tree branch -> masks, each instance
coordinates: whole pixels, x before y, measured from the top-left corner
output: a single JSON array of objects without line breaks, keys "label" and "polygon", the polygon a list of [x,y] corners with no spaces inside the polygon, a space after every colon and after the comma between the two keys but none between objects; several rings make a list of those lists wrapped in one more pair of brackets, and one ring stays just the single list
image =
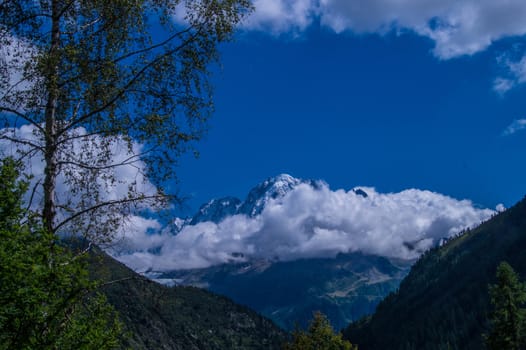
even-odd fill
[{"label": "tree branch", "polygon": [[65,132],[68,129],[72,128],[93,116],[105,110],[121,98],[128,92],[130,87],[136,82],[144,75],[146,71],[166,57],[174,54],[185,47],[193,41],[197,36],[199,32],[196,32],[193,36],[180,45],[158,56],[153,60],[144,65],[137,73],[133,74],[129,80],[124,85],[108,102],[73,121],[62,130],[61,129],[61,133]]},{"label": "tree branch", "polygon": [[27,115],[12,108],[3,106],[0,106],[0,111],[13,114],[25,120],[38,129],[40,132],[44,132],[44,128],[38,123],[31,118],[27,116]]},{"label": "tree branch", "polygon": [[53,229],[53,232],[56,232],[62,227],[68,223],[81,216],[88,213],[107,206],[137,202],[156,199],[163,199],[167,197],[166,195],[154,195],[152,196],[145,196],[133,198],[128,198],[100,203],[84,209],[77,212],[56,225]]},{"label": "tree branch", "polygon": [[41,146],[36,144],[31,141],[22,139],[18,139],[13,137],[8,136],[4,134],[5,135],[0,135],[0,140],[3,139],[7,140],[11,142],[28,146],[33,147],[33,149],[36,149],[42,152],[44,151],[44,148]]}]

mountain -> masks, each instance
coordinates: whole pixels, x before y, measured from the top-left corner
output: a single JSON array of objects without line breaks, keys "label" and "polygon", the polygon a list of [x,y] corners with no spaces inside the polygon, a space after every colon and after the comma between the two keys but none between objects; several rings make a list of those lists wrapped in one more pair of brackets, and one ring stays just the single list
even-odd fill
[{"label": "mountain", "polygon": [[336,328],[343,328],[353,321],[373,312],[377,304],[389,293],[396,290],[411,265],[422,252],[462,229],[479,223],[495,212],[490,210],[474,208],[470,201],[460,201],[433,192],[411,189],[397,193],[380,194],[370,187],[331,191],[327,183],[299,179],[284,174],[267,179],[253,188],[243,200],[228,197],[207,202],[192,218],[176,219],[180,228],[175,235],[155,238],[162,242],[154,253],[145,252],[120,258],[157,281],[172,284],[198,286],[228,297],[259,312],[287,330],[297,324],[306,325],[314,311],[323,311]]},{"label": "mountain", "polygon": [[177,229],[162,228],[155,232],[142,232],[147,223],[137,222],[137,227],[121,240],[125,249],[110,251],[120,261],[156,281],[172,285],[186,285],[202,287],[250,307],[287,329],[293,329],[295,322],[305,326],[314,311],[323,311],[336,328],[345,327],[352,321],[374,311],[377,304],[389,293],[396,290],[412,263],[425,251],[467,227],[472,227],[495,214],[493,210],[478,208],[469,200],[459,200],[427,190],[409,189],[396,193],[379,193],[372,187],[330,190],[328,183],[298,179],[285,174],[267,179],[253,188],[243,200],[231,197],[212,200],[201,207],[193,217],[174,219]]},{"label": "mountain", "polygon": [[209,349],[280,349],[285,337],[285,333],[268,320],[248,308],[235,304],[227,298],[193,287],[169,287],[161,285],[139,275],[96,248],[90,260],[90,270],[93,278],[104,281],[102,291],[118,312],[129,334],[128,347],[134,349],[177,349],[186,350]]},{"label": "mountain", "polygon": [[[339,254],[336,258],[320,258],[285,261],[247,257],[241,252],[233,253],[232,260],[241,259],[245,262],[224,264],[201,269],[180,270],[161,273],[149,273],[159,281],[201,287],[230,298],[239,303],[250,307],[272,320],[285,329],[293,329],[297,323],[305,327],[312,316],[313,312],[320,310],[328,316],[335,328],[342,328],[362,316],[373,312],[378,302],[386,295],[397,288],[401,280],[408,272],[411,261],[396,261],[392,259],[358,253]],[[321,184],[315,181],[298,179],[286,174],[282,174],[275,177],[269,178],[250,190],[244,201],[231,197],[212,200],[202,206],[192,218],[178,220],[181,229],[186,225],[194,225],[204,222],[218,223],[232,215],[243,215],[253,218],[259,215],[271,200],[280,200],[302,183],[317,189]],[[367,193],[360,189],[353,189],[356,195],[367,198]]]},{"label": "mountain", "polygon": [[358,345],[361,350],[400,349],[447,349],[478,350],[484,348],[482,334],[488,330],[488,314],[491,309],[488,293],[488,284],[495,283],[495,275],[498,264],[502,261],[507,261],[524,279],[526,275],[526,197],[513,207],[495,216],[475,229],[466,231],[457,237],[448,241],[440,247],[431,250],[421,257],[401,284],[398,291],[391,294],[379,304],[375,313],[371,316],[349,326],[344,333],[345,337]]},{"label": "mountain", "polygon": [[289,192],[301,183],[314,184],[314,182],[297,179],[287,174],[282,174],[266,180],[255,187],[251,190],[245,200],[241,205],[237,214],[243,214],[250,217],[254,217],[261,213],[266,205],[270,200],[284,197]]},{"label": "mountain", "polygon": [[305,327],[315,311],[319,310],[326,314],[336,329],[341,329],[351,321],[373,312],[377,304],[386,295],[397,288],[401,280],[409,270],[409,262],[396,263],[383,257],[363,255],[359,253],[340,254],[335,258],[322,258],[285,261],[251,260],[245,263],[221,265],[203,269],[181,270],[162,274],[158,277],[165,280],[174,279],[179,284],[203,287],[221,295],[225,295],[239,303],[250,307],[271,319],[285,329],[293,329],[296,323]]}]

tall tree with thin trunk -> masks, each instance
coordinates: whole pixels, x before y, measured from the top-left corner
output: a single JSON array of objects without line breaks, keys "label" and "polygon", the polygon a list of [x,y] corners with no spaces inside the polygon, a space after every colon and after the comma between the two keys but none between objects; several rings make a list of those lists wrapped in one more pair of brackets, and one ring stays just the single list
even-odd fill
[{"label": "tall tree with thin trunk", "polygon": [[[4,149],[36,168],[43,161],[43,175],[34,180],[30,200],[38,201],[43,224],[50,233],[66,230],[85,233],[100,239],[108,238],[126,214],[151,205],[162,203],[167,194],[162,185],[175,178],[174,168],[181,153],[193,149],[194,142],[202,136],[212,109],[212,93],[210,83],[210,64],[218,60],[218,44],[230,39],[236,26],[251,10],[250,0],[2,0],[0,6],[0,142]],[[134,179],[125,183],[119,181],[122,172]]]}]

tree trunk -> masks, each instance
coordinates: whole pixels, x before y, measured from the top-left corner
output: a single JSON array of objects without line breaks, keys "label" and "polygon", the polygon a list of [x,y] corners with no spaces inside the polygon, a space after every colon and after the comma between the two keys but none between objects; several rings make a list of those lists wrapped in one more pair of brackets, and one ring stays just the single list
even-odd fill
[{"label": "tree trunk", "polygon": [[57,85],[58,77],[58,51],[60,43],[60,22],[59,1],[55,0],[52,3],[52,23],[50,48],[48,54],[45,75],[47,82],[48,95],[45,112],[45,131],[44,140],[45,144],[44,151],[45,168],[44,179],[44,199],[43,218],[44,228],[49,232],[54,232],[54,224],[56,213],[55,193],[57,172],[57,161],[56,134],[57,122],[56,117],[58,97]]}]

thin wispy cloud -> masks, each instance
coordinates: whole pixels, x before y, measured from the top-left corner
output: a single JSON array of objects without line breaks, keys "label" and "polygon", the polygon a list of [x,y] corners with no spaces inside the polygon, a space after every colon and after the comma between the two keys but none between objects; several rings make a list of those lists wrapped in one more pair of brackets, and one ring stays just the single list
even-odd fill
[{"label": "thin wispy cloud", "polygon": [[513,59],[505,56],[498,59],[503,70],[503,74],[495,79],[494,84],[494,90],[500,94],[504,94],[513,88],[518,85],[526,82],[526,54],[518,59]]},{"label": "thin wispy cloud", "polygon": [[526,119],[519,119],[515,120],[504,130],[502,134],[503,136],[507,136],[512,135],[522,130],[526,129]]},{"label": "thin wispy cloud", "polygon": [[506,78],[502,77],[497,77],[494,81],[493,86],[493,90],[497,93],[501,95],[503,95],[517,85],[517,83],[515,79]]}]

